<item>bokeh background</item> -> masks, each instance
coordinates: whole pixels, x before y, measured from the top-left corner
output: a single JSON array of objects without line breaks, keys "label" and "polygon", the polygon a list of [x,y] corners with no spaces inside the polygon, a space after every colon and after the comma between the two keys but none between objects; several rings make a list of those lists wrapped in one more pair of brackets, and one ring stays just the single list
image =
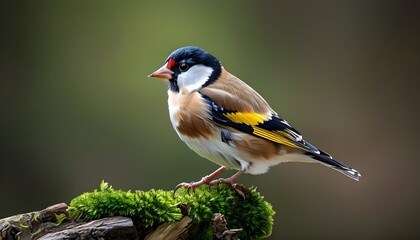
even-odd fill
[{"label": "bokeh background", "polygon": [[163,81],[145,77],[163,64],[169,53],[181,46],[194,45],[204,48],[220,59],[227,69],[259,91],[277,112],[303,133],[308,140],[361,172],[363,177],[359,183],[320,165],[286,164],[273,168],[267,174],[258,176],[244,175],[239,181],[249,186],[255,185],[276,210],[275,225],[271,239],[412,239],[420,237],[420,183],[418,147],[419,122],[420,30],[419,3],[404,1],[166,1],[1,1],[2,40],[0,58],[1,135],[3,139],[0,166],[0,218],[43,208],[59,202],[69,203],[75,196],[98,187],[102,178],[121,189],[172,189],[178,182],[197,180],[218,167],[192,152],[180,141],[171,126],[168,115],[166,87]]}]

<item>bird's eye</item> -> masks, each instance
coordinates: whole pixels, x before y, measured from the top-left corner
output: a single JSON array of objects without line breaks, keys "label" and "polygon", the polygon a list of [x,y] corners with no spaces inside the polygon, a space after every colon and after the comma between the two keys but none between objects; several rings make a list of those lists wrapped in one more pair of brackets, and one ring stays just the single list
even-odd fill
[{"label": "bird's eye", "polygon": [[185,63],[182,63],[179,65],[179,69],[183,72],[187,71],[189,69],[189,65]]}]

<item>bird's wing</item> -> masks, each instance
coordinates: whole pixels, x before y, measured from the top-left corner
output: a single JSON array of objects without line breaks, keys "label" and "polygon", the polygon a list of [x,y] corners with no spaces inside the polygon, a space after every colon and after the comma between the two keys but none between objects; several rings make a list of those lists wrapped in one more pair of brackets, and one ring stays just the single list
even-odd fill
[{"label": "bird's wing", "polygon": [[305,155],[317,160],[350,177],[358,181],[361,175],[358,171],[335,160],[327,153],[317,148],[302,138],[301,134],[273,111],[266,102],[256,91],[240,80],[223,69],[220,78],[214,83],[207,86],[199,91],[202,97],[209,107],[209,111],[213,121],[218,124],[225,127],[230,128],[277,143],[305,151]]},{"label": "bird's wing", "polygon": [[301,149],[316,154],[321,154],[318,149],[304,140],[299,132],[288,124],[285,120],[281,118],[273,111],[262,97],[258,93],[243,82],[224,70],[219,80],[215,83],[204,88],[199,91],[207,103],[210,107],[210,111],[213,121],[221,125],[232,128],[262,138],[291,147]]},{"label": "bird's wing", "polygon": [[211,115],[214,121],[219,124],[227,127],[231,127],[242,132],[263,138],[267,140],[285,145],[290,147],[302,149],[303,150],[317,154],[321,153],[318,149],[303,139],[300,133],[281,118],[274,113],[269,115],[251,112],[243,112],[227,109],[216,104],[210,97],[203,95],[204,98],[211,107]]}]

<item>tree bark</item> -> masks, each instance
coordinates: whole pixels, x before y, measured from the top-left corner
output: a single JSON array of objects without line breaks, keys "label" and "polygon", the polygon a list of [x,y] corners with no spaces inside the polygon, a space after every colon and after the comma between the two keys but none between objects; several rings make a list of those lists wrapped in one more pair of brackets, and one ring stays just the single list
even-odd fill
[{"label": "tree bark", "polygon": [[[180,221],[173,223],[165,223],[145,232],[143,232],[136,227],[135,221],[128,217],[118,216],[89,221],[83,221],[67,218],[67,212],[68,206],[64,203],[60,203],[49,207],[43,210],[17,215],[2,219],[0,219],[0,240],[23,239],[55,240],[62,239],[144,239],[148,240],[163,239],[167,240],[186,239],[190,239],[194,237],[189,235],[189,229],[194,228],[192,219],[185,215]],[[212,223],[214,234],[214,239],[236,239],[235,234],[242,229],[228,230],[226,221],[221,213],[217,213],[213,215]],[[62,216],[64,220],[60,221],[60,216]]]}]

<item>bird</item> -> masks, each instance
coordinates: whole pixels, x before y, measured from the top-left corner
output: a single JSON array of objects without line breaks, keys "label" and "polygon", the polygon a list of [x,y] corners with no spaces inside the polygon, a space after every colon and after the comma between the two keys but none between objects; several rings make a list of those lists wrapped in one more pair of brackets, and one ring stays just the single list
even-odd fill
[{"label": "bird", "polygon": [[[182,188],[194,189],[203,184],[214,185],[222,182],[235,185],[238,177],[245,173],[256,175],[266,173],[269,168],[283,162],[297,162],[320,163],[358,181],[361,175],[358,171],[336,160],[328,153],[316,147],[304,139],[300,133],[274,111],[262,96],[242,80],[227,71],[218,59],[203,49],[193,46],[186,46],[173,51],[166,60],[163,66],[148,76],[166,80],[168,84],[168,104],[170,121],[178,136],[186,145],[200,156],[221,166],[212,173],[195,182],[183,182],[177,185],[175,189]],[[237,170],[230,178],[215,178],[228,169]]]}]

